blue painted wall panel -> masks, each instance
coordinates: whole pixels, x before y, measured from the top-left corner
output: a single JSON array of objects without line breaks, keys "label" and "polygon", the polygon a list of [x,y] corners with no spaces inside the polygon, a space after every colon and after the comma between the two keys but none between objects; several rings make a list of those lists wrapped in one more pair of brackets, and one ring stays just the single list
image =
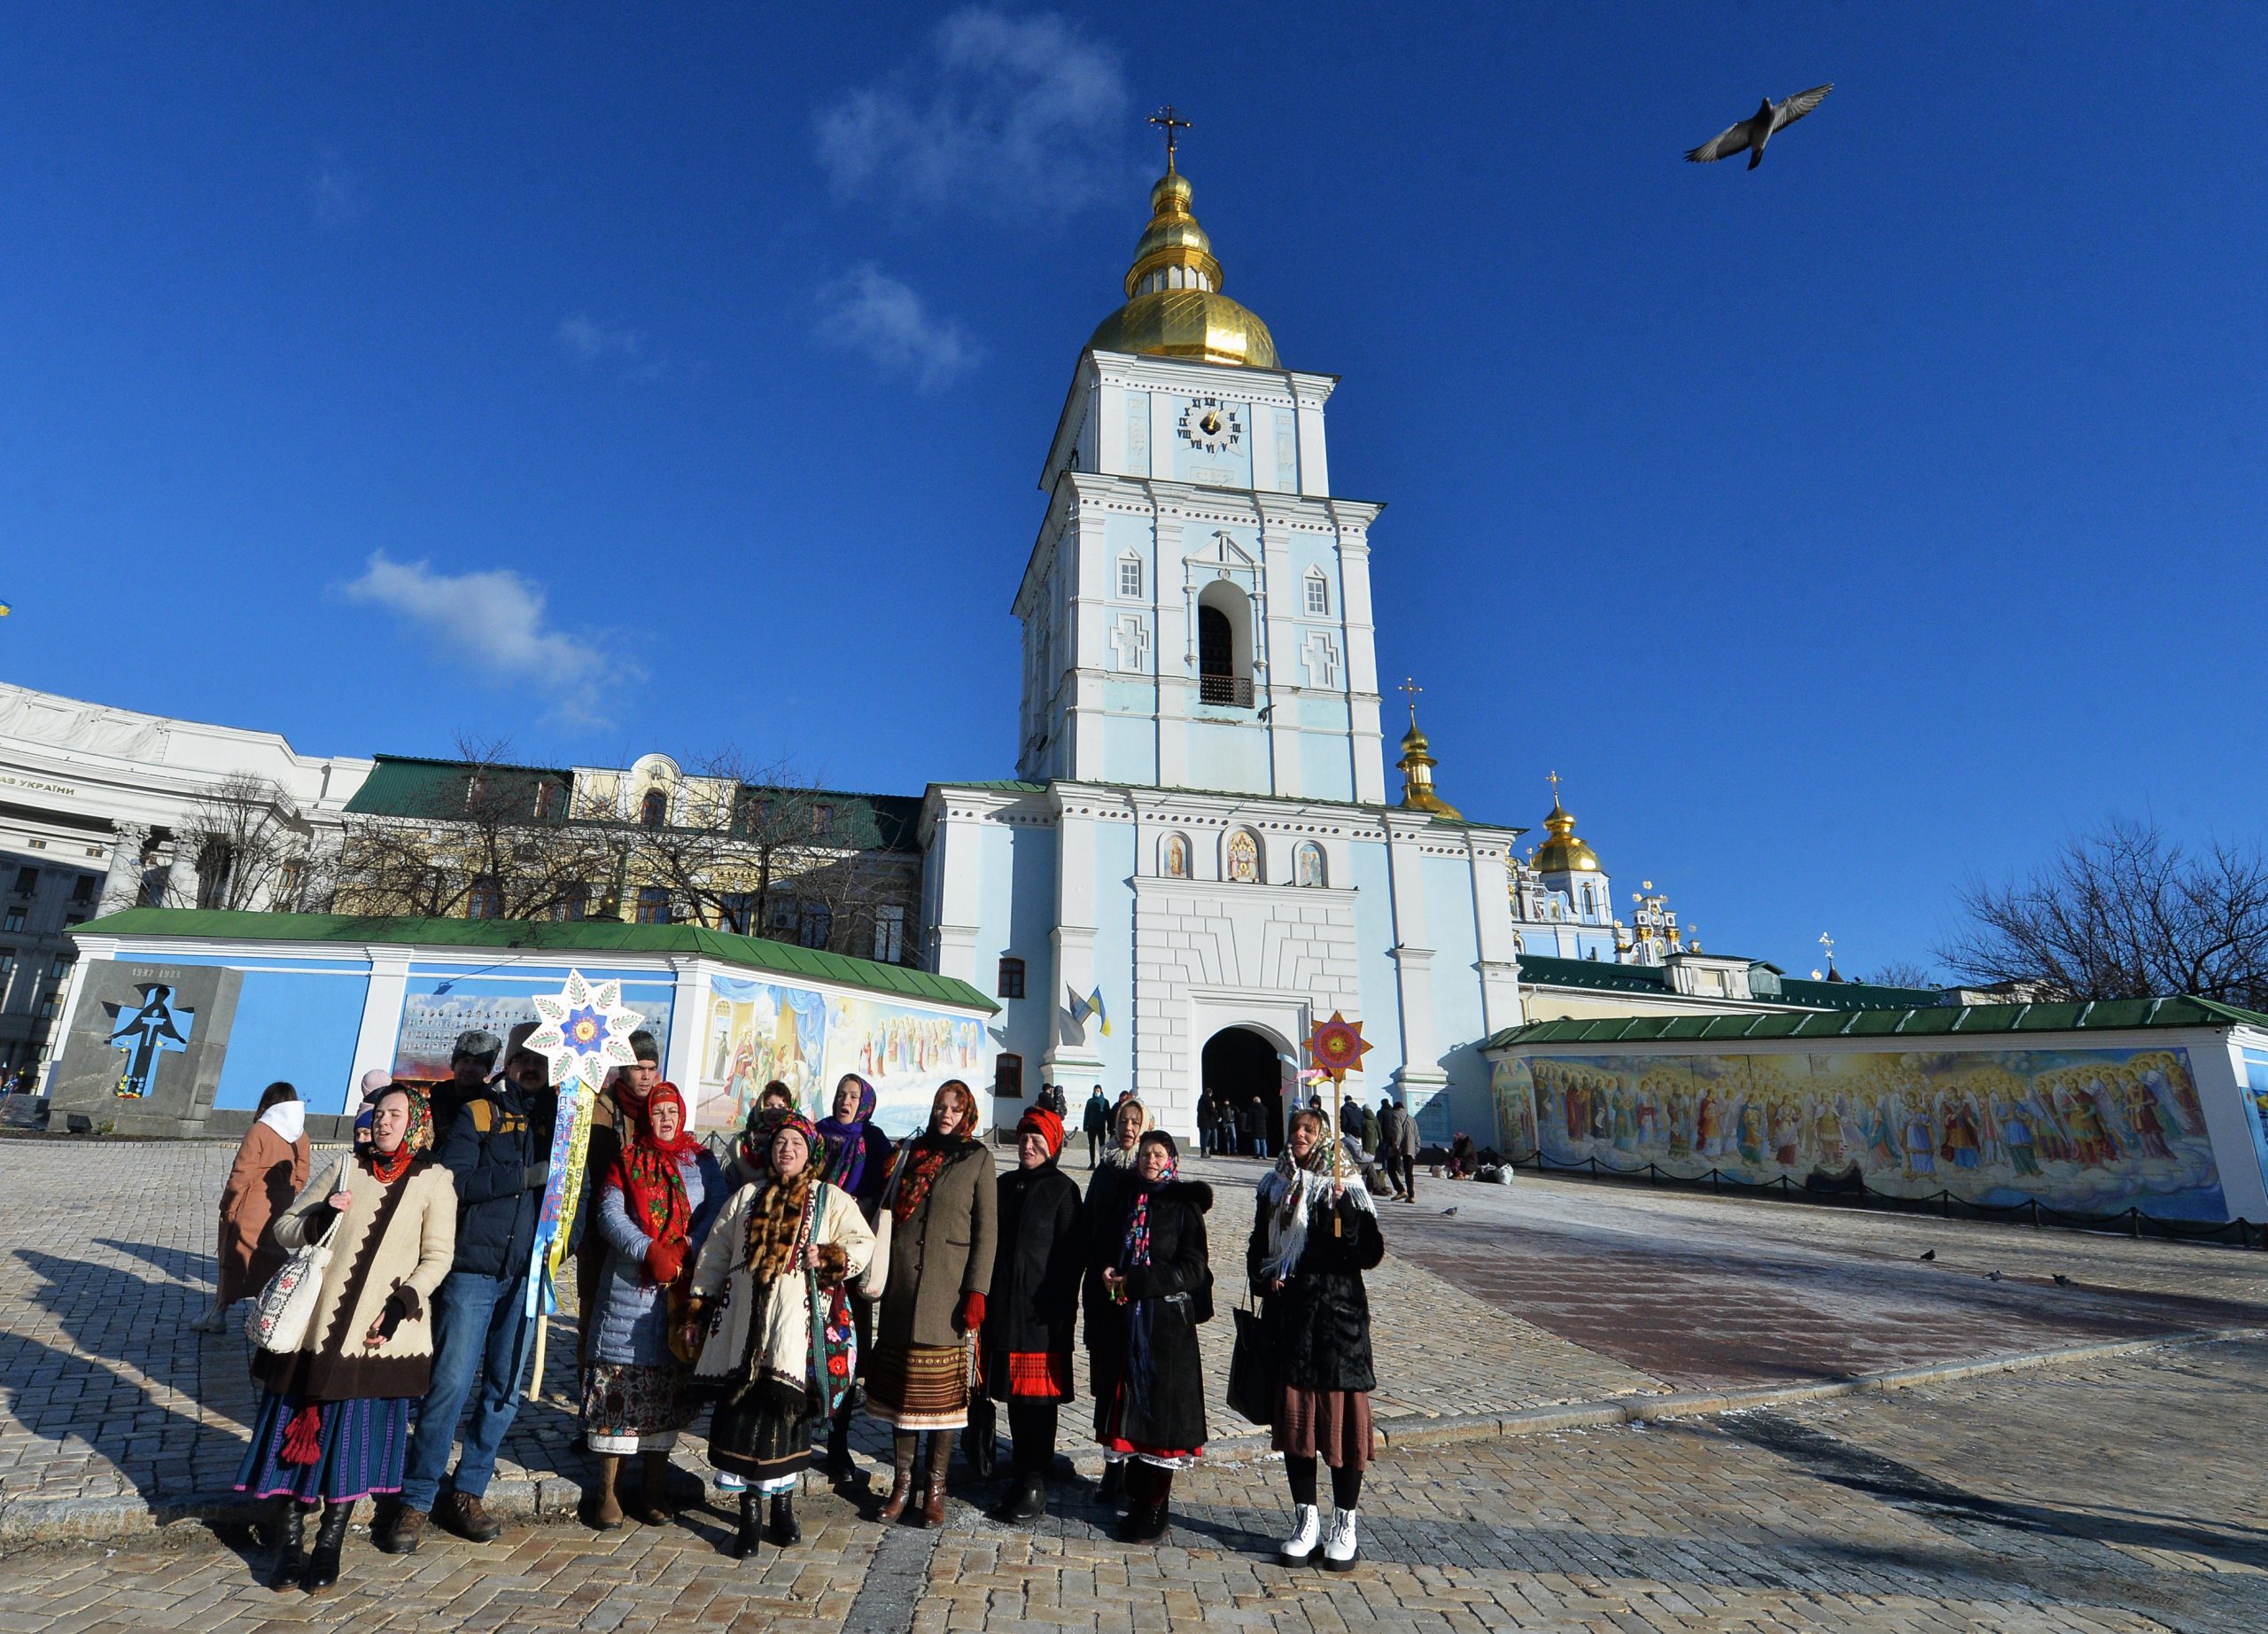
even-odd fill
[{"label": "blue painted wall panel", "polygon": [[369,992],[368,976],[289,973],[246,969],[214,1101],[217,1109],[252,1109],[268,1084],[280,1078],[293,1083],[313,1111],[328,1115],[343,1110],[349,1097],[353,1054]]}]

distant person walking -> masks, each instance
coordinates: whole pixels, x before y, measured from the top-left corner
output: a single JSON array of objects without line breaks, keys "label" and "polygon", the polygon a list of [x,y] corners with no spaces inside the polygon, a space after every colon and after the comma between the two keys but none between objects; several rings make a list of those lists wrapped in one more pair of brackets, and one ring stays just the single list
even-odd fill
[{"label": "distant person walking", "polygon": [[1084,1107],[1083,1125],[1087,1140],[1090,1171],[1097,1167],[1100,1150],[1112,1132],[1112,1106],[1099,1083]]},{"label": "distant person walking", "polygon": [[1404,1202],[1415,1202],[1415,1166],[1419,1146],[1414,1121],[1407,1109],[1387,1097],[1382,1097],[1379,1112],[1379,1156],[1385,1165],[1395,1196]]},{"label": "distant person walking", "polygon": [[[355,1503],[365,1495],[397,1491],[403,1483],[412,1404],[426,1392],[436,1350],[428,1309],[453,1262],[458,1210],[450,1172],[407,1142],[410,1108],[408,1085],[397,1084],[377,1098],[370,1148],[341,1163],[330,1163],[275,1220],[274,1238],[288,1252],[297,1252],[336,1228],[315,1311],[299,1349],[289,1353],[260,1351],[252,1365],[262,1395],[236,1487],[255,1498],[283,1500],[269,1587],[322,1592],[337,1583],[345,1537]],[[319,1504],[323,1511],[311,1557],[303,1560],[305,1518]]]},{"label": "distant person walking", "polygon": [[256,1119],[242,1140],[220,1200],[216,1287],[213,1305],[191,1325],[197,1332],[214,1333],[224,1330],[229,1308],[239,1299],[258,1294],[284,1264],[285,1253],[270,1234],[271,1221],[290,1205],[307,1182],[311,1150],[305,1129],[305,1107],[292,1084],[278,1081],[268,1085],[260,1100]]}]

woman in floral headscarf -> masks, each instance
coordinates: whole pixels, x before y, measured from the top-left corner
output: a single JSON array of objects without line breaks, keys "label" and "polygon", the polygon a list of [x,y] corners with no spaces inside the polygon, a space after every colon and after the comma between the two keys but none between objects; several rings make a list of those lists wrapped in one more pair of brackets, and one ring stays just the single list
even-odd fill
[{"label": "woman in floral headscarf", "polygon": [[625,1515],[615,1489],[622,1461],[633,1454],[642,1459],[642,1496],[633,1513],[647,1525],[665,1523],[664,1489],[670,1451],[692,1417],[685,1389],[685,1367],[670,1349],[671,1303],[726,1196],[718,1164],[687,1129],[684,1101],[674,1085],[657,1082],[637,1111],[638,1137],[612,1163],[597,1198],[597,1225],[607,1248],[595,1283],[581,1415],[586,1440],[598,1464],[586,1517],[601,1531],[619,1528]]},{"label": "woman in floral headscarf", "polygon": [[757,1499],[770,1495],[769,1535],[783,1548],[802,1537],[791,1507],[793,1490],[810,1458],[813,1432],[850,1389],[857,1342],[842,1285],[867,1269],[875,1241],[853,1199],[820,1179],[813,1158],[824,1149],[815,1125],[792,1113],[774,1131],[764,1178],[736,1191],[701,1254],[693,1273],[685,1341],[701,1342],[694,1373],[698,1389],[718,1398],[711,1429],[710,1461],[742,1480],[736,1552],[745,1559],[757,1548]]},{"label": "woman in floral headscarf", "polygon": [[[856,1073],[845,1073],[838,1083],[832,1116],[816,1124],[825,1148],[821,1178],[853,1197],[870,1228],[875,1222],[889,1179],[892,1145],[873,1120],[878,1097],[873,1085]],[[826,1471],[831,1480],[846,1481],[855,1473],[849,1451],[850,1424],[856,1406],[856,1389],[846,1392],[829,1423]],[[871,1296],[854,1296],[852,1305],[861,1362],[872,1352],[874,1311]]]},{"label": "woman in floral headscarf", "polygon": [[1129,1511],[1118,1534],[1126,1542],[1153,1545],[1164,1541],[1169,1529],[1169,1500],[1173,1475],[1201,1458],[1206,1432],[1203,1378],[1197,1328],[1213,1314],[1205,1217],[1214,1199],[1208,1185],[1178,1179],[1177,1145],[1165,1132],[1153,1131],[1141,1137],[1134,1189],[1116,1251],[1100,1274],[1107,1296],[1099,1320],[1090,1319],[1089,1342],[1097,1436],[1108,1465],[1122,1466]]}]

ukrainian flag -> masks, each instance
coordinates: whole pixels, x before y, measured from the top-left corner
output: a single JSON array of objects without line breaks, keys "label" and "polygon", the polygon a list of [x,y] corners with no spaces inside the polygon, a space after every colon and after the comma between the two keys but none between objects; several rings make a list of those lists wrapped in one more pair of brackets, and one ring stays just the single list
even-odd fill
[{"label": "ukrainian flag", "polygon": [[11,604],[4,602],[0,602],[0,617],[6,617],[12,612],[12,609]]},{"label": "ukrainian flag", "polygon": [[1105,1037],[1110,1034],[1110,1024],[1099,987],[1090,995],[1089,1003],[1093,1013],[1100,1020],[1100,1031]]}]

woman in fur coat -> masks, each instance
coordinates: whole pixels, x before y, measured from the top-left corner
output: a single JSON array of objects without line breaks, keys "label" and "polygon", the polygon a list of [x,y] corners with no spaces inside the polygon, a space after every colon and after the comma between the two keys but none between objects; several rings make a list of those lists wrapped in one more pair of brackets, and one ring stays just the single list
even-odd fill
[{"label": "woman in fur coat", "polygon": [[1293,1535],[1278,1552],[1285,1564],[1304,1564],[1314,1557],[1320,1536],[1317,1460],[1331,1467],[1335,1511],[1322,1560],[1330,1570],[1350,1570],[1357,1559],[1356,1510],[1372,1437],[1369,1391],[1375,1386],[1364,1272],[1379,1264],[1384,1250],[1374,1205],[1359,1173],[1345,1164],[1334,1179],[1323,1117],[1302,1108],[1287,1119],[1286,1151],[1260,1185],[1246,1261],[1250,1285],[1262,1302],[1262,1329],[1278,1380],[1270,1445],[1283,1454],[1295,1511]]},{"label": "woman in fur coat", "polygon": [[699,1340],[695,1389],[717,1397],[709,1453],[711,1464],[742,1479],[736,1552],[745,1559],[757,1552],[758,1496],[770,1495],[769,1535],[782,1548],[801,1540],[792,1506],[793,1490],[811,1458],[813,1433],[850,1387],[857,1342],[843,1284],[867,1270],[875,1239],[850,1195],[820,1179],[813,1157],[824,1148],[814,1124],[792,1113],[775,1128],[762,1179],[737,1190],[703,1242],[693,1275],[684,1345]]},{"label": "woman in fur coat", "polygon": [[1129,1509],[1118,1534],[1126,1542],[1154,1545],[1169,1531],[1169,1503],[1173,1474],[1195,1465],[1206,1437],[1201,1363],[1197,1328],[1213,1314],[1205,1217],[1214,1200],[1209,1186],[1177,1178],[1177,1149],[1169,1134],[1154,1131],[1142,1136],[1131,1202],[1125,1214],[1118,1250],[1100,1273],[1106,1293],[1101,1322],[1090,1329],[1089,1342],[1096,1404],[1096,1435],[1108,1464],[1122,1465]]},{"label": "woman in fur coat", "polygon": [[[292,1254],[334,1230],[316,1304],[298,1350],[258,1352],[252,1372],[264,1390],[236,1488],[256,1498],[282,1499],[279,1538],[268,1587],[322,1592],[336,1583],[346,1531],[357,1498],[400,1490],[412,1404],[428,1393],[434,1355],[430,1301],[453,1265],[457,1221],[456,1193],[450,1171],[408,1143],[412,1106],[409,1086],[395,1082],[373,1099],[372,1144],[344,1162],[321,1164],[318,1176],[274,1222],[274,1238]],[[302,1563],[305,1517],[319,1503],[323,1511],[312,1556]]]}]

